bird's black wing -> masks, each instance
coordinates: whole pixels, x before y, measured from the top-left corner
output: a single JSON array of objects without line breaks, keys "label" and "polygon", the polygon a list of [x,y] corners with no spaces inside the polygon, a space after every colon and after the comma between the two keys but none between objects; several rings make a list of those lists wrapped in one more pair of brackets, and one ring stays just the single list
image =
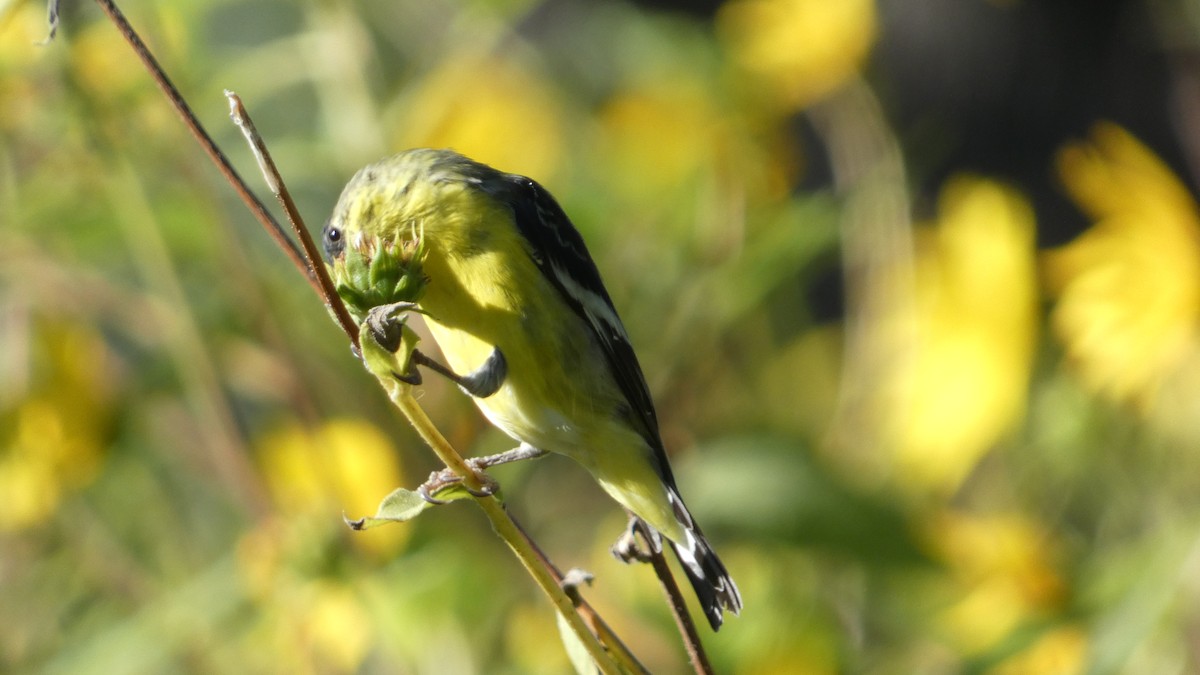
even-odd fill
[{"label": "bird's black wing", "polygon": [[592,331],[606,358],[611,372],[629,404],[632,420],[648,443],[656,452],[661,475],[672,485],[673,480],[660,437],[655,410],[645,379],[625,329],[580,234],[558,203],[542,186],[527,177],[507,174],[502,187],[493,194],[511,206],[518,229],[530,244],[533,261],[570,307]]}]

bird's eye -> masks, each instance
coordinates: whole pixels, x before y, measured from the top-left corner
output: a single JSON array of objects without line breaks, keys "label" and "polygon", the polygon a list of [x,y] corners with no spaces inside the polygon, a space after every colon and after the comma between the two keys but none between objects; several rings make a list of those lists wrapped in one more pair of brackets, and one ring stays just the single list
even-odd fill
[{"label": "bird's eye", "polygon": [[345,244],[342,230],[329,223],[325,224],[322,234],[323,246],[327,255],[331,260],[340,257],[344,249]]}]

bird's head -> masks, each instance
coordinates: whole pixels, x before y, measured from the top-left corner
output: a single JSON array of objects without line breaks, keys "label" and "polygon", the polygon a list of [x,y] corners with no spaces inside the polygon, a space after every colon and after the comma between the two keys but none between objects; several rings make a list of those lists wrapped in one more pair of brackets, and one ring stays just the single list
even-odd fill
[{"label": "bird's head", "polygon": [[470,209],[463,209],[465,201],[482,197],[488,183],[503,176],[500,172],[449,150],[421,148],[409,150],[364,167],[353,176],[344,189],[334,210],[322,233],[322,244],[331,261],[341,256],[348,246],[361,248],[373,240],[402,244],[422,232],[438,229],[438,225]]}]

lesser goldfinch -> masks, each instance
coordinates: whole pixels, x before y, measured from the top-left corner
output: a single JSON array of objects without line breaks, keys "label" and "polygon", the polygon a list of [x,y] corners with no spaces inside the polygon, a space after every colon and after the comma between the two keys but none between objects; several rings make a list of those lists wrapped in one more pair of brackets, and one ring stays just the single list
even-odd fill
[{"label": "lesser goldfinch", "polygon": [[322,236],[327,255],[336,259],[348,245],[359,247],[372,238],[395,242],[419,234],[424,251],[423,268],[427,281],[419,305],[448,365],[477,386],[469,391],[486,418],[525,447],[562,454],[579,461],[614,499],[669,540],[693,586],[714,631],[720,627],[725,609],[737,614],[743,606],[739,590],[680,498],[660,435],[654,407],[633,347],[581,236],[553,197],[531,178],[496,170],[449,150],[414,149],[362,168],[347,184]]}]

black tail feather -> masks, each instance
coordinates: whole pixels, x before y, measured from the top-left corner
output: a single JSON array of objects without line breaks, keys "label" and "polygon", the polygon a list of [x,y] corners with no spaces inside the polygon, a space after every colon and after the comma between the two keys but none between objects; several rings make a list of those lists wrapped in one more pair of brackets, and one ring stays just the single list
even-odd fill
[{"label": "black tail feather", "polygon": [[685,541],[671,541],[672,547],[694,590],[712,629],[718,631],[723,622],[723,611],[727,610],[736,615],[742,610],[742,600],[738,588],[721,561],[712,549],[675,490],[671,490],[669,495],[678,519],[685,529],[687,536]]}]

